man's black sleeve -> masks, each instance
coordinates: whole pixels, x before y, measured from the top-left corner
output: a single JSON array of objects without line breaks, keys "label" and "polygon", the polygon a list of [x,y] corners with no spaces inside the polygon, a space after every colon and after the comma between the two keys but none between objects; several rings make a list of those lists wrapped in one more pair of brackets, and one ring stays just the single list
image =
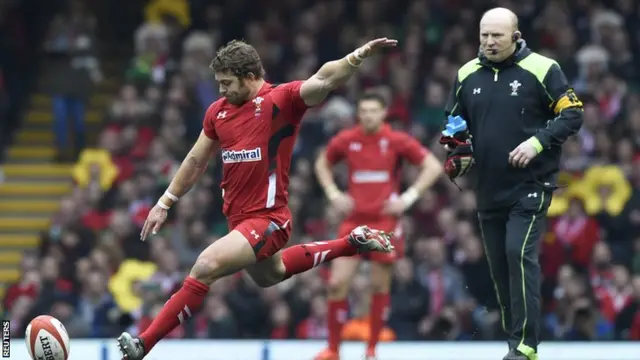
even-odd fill
[{"label": "man's black sleeve", "polygon": [[462,85],[459,80],[457,75],[454,84],[450,92],[447,103],[445,107],[445,126],[449,115],[455,116],[459,116],[468,122],[470,121],[467,116],[466,111],[461,101],[461,91]]},{"label": "man's black sleeve", "polygon": [[554,119],[549,121],[544,129],[539,130],[535,137],[539,141],[542,148],[547,149],[553,145],[560,146],[571,136],[575,134],[580,130],[583,120],[583,107],[582,103],[577,97],[574,91],[569,85],[565,75],[558,64],[554,63],[549,70],[546,75],[543,82],[548,98],[550,111],[555,115]]}]

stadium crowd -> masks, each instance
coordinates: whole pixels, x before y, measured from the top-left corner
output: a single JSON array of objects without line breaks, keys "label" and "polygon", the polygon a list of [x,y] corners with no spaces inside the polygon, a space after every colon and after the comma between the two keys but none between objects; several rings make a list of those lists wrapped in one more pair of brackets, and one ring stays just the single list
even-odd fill
[{"label": "stadium crowd", "polygon": [[[331,210],[316,183],[311,165],[319,148],[340,129],[355,124],[353,97],[365,89],[380,91],[390,102],[388,122],[407,131],[430,147],[436,156],[445,156],[437,141],[448,91],[458,67],[474,57],[477,51],[477,24],[484,8],[498,4],[517,11],[523,36],[533,50],[557,59],[585,103],[585,122],[580,134],[565,145],[561,182],[567,186],[558,190],[549,211],[551,220],[542,244],[544,340],[640,340],[640,53],[640,5],[632,0],[518,1],[475,1],[471,8],[462,1],[385,0],[252,2],[236,0],[223,7],[176,1],[153,1],[145,11],[147,18],[135,33],[135,54],[125,75],[126,81],[109,109],[97,148],[84,150],[74,172],[77,184],[72,194],[64,198],[38,253],[24,257],[22,279],[8,290],[4,303],[11,320],[24,326],[36,314],[49,313],[63,321],[71,337],[115,337],[124,328],[139,334],[181,283],[200,251],[228,231],[221,211],[220,168],[214,161],[200,183],[170,211],[170,221],[154,239],[141,243],[138,233],[148,211],[162,193],[200,129],[204,111],[219,95],[208,66],[218,46],[240,36],[257,47],[266,67],[268,80],[275,83],[308,77],[325,61],[338,58],[371,37],[392,35],[400,39],[399,51],[367,63],[355,80],[320,107],[308,111],[295,150],[289,191],[295,243],[332,238],[340,220]],[[384,340],[488,340],[502,338],[499,312],[477,228],[473,192],[461,181],[462,192],[443,178],[402,218],[408,242],[406,257],[395,265],[391,316],[382,336]],[[215,283],[202,311],[189,324],[172,332],[170,338],[326,338],[326,268],[317,268],[271,288],[260,289],[241,273]],[[368,277],[357,276],[350,299],[351,317],[342,334],[346,340],[367,337]],[[416,175],[415,168],[403,168],[405,182]],[[346,183],[344,171],[338,171],[341,185]]]}]

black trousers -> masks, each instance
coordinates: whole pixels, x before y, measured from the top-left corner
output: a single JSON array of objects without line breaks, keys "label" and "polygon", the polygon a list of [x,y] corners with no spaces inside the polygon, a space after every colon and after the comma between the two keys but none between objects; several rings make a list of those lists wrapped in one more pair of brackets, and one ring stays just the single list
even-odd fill
[{"label": "black trousers", "polygon": [[552,198],[551,192],[539,190],[524,195],[510,208],[479,212],[479,220],[484,246],[502,315],[502,327],[508,335],[509,349],[517,349],[532,359],[537,351],[539,340],[541,281],[541,272],[538,259],[541,237],[546,228],[546,214]]}]

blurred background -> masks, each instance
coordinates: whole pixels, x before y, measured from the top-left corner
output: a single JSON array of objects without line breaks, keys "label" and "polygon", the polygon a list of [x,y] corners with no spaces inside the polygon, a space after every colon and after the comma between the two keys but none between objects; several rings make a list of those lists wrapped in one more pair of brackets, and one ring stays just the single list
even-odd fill
[{"label": "blurred background", "polygon": [[[244,38],[260,51],[270,83],[307,78],[326,61],[339,58],[373,37],[388,36],[400,39],[399,51],[368,61],[356,78],[321,106],[307,113],[295,150],[290,184],[290,205],[295,215],[293,243],[333,238],[340,219],[328,208],[311,169],[316,154],[331,135],[354,124],[354,98],[365,89],[377,88],[390,102],[388,122],[407,131],[443,158],[437,139],[446,98],[458,67],[475,57],[478,49],[478,21],[483,11],[500,4],[520,15],[520,28],[530,48],[558,61],[585,104],[584,126],[578,135],[567,142],[562,161],[562,183],[569,185],[556,193],[550,211],[551,223],[542,241],[543,303],[542,340],[640,340],[640,3],[633,0],[502,1],[478,0],[233,0],[0,0],[0,293],[3,317],[11,320],[14,336],[21,337],[30,318],[47,312],[63,321],[71,337],[112,338],[124,330],[139,334],[178,287],[200,251],[228,231],[221,211],[220,166],[214,163],[200,183],[171,210],[170,221],[152,241],[138,241],[141,224],[200,131],[205,109],[220,96],[208,66],[218,47],[231,39]],[[474,193],[462,182],[463,192],[442,179],[402,219],[408,240],[406,258],[396,263],[391,314],[384,340],[502,340],[498,311],[476,224]],[[257,339],[325,339],[325,293],[328,268],[317,268],[276,286],[261,290],[240,273],[215,283],[203,309],[188,325],[171,332],[170,338]],[[368,337],[369,282],[365,265],[354,283],[350,318],[342,337],[355,340]],[[403,169],[405,186],[416,176],[416,168]],[[340,184],[346,184],[344,169],[337,169]]]}]

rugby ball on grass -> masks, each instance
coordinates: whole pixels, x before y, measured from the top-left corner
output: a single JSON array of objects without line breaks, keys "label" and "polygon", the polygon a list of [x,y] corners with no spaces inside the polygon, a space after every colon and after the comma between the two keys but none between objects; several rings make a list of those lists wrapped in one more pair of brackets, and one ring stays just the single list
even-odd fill
[{"label": "rugby ball on grass", "polygon": [[46,315],[42,315],[33,319],[29,324],[26,330],[25,339],[29,355],[34,360],[66,360],[69,358],[70,346],[70,339],[62,323],[57,319],[51,316]]}]

